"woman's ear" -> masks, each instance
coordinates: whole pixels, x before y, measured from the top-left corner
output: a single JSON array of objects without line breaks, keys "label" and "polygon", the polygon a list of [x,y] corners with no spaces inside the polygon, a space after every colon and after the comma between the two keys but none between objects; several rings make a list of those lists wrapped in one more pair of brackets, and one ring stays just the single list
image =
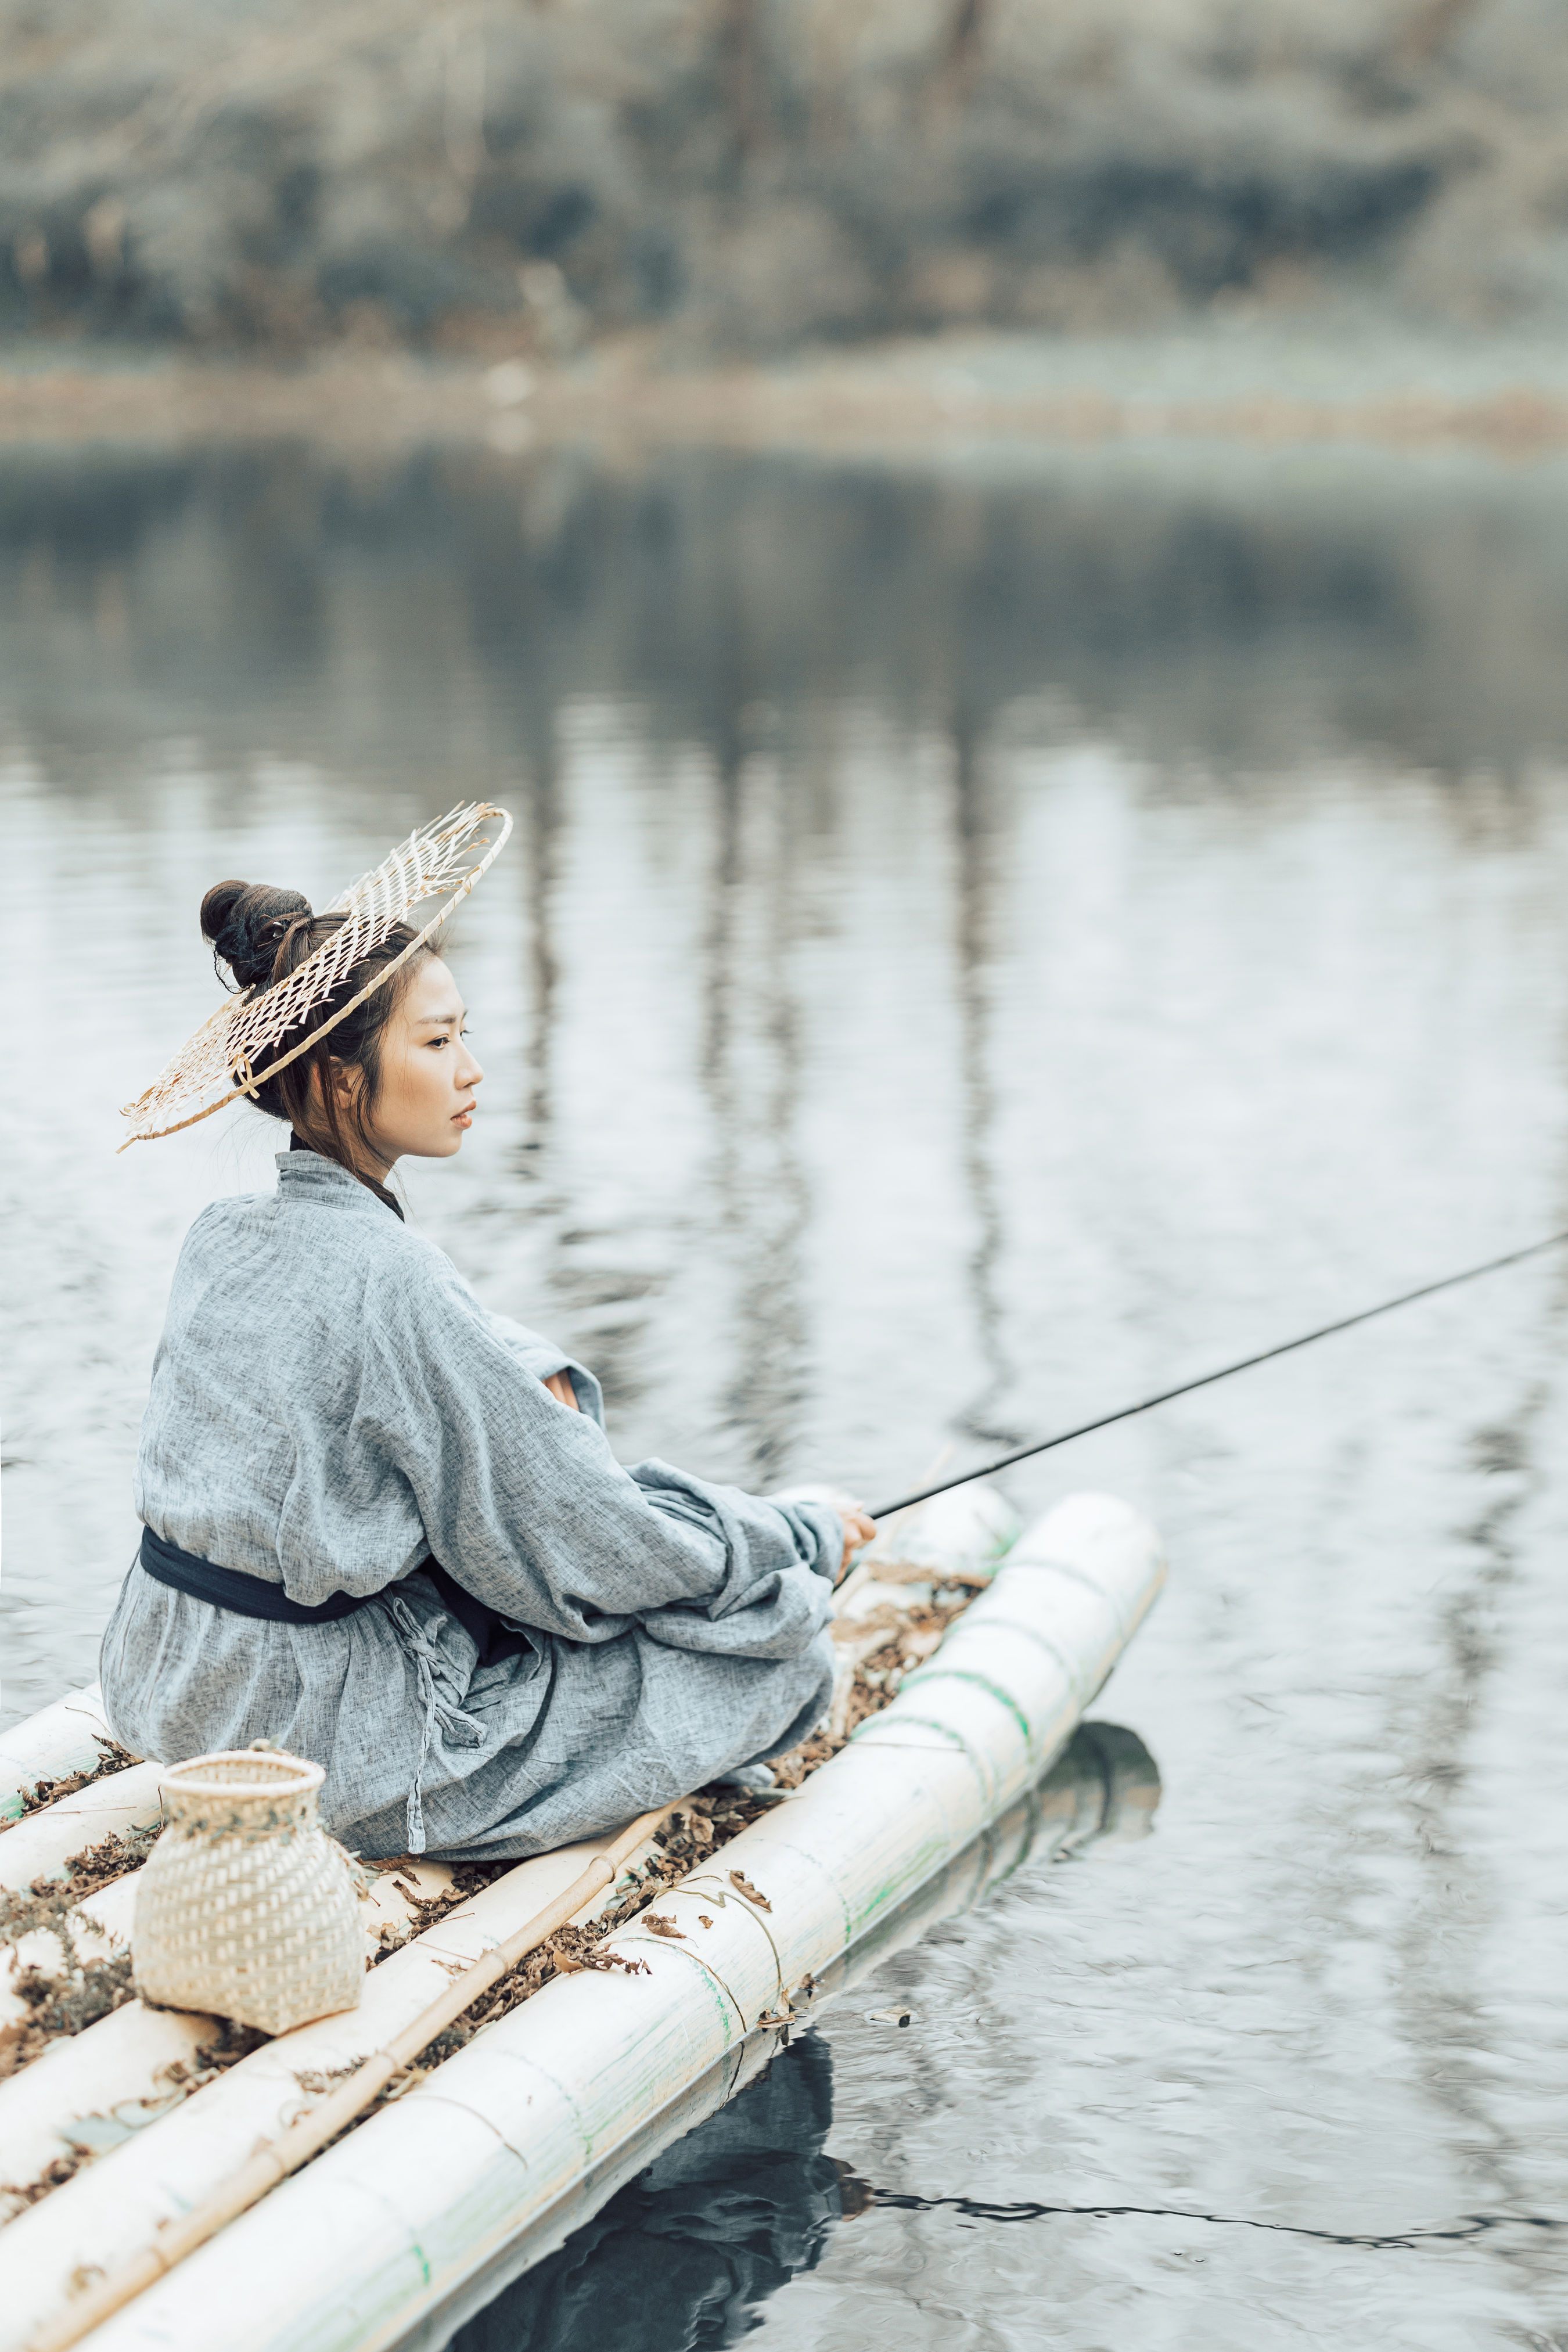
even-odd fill
[{"label": "woman's ear", "polygon": [[356,1065],[346,1065],[332,1057],[329,1064],[333,1098],[339,1109],[348,1112],[354,1111],[363,1087],[363,1071]]}]

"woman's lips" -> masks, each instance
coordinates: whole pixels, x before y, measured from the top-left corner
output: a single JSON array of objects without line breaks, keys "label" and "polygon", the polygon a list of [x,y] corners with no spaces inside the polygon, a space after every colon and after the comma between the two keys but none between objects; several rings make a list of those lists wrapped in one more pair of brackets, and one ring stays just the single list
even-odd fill
[{"label": "woman's lips", "polygon": [[453,1123],[465,1130],[472,1126],[473,1105],[453,1115]]}]

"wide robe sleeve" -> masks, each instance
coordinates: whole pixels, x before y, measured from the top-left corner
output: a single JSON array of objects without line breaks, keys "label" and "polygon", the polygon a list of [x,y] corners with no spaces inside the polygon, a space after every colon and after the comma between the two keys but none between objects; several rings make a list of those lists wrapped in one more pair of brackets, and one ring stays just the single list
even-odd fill
[{"label": "wide robe sleeve", "polygon": [[668,1646],[763,1658],[798,1655],[826,1622],[844,1537],[839,1514],[825,1504],[768,1501],[648,1462],[630,1471],[617,1463],[596,1419],[560,1404],[542,1385],[503,1319],[488,1315],[437,1252],[390,1264],[365,1298],[365,1363],[355,1414],[354,1442],[378,1454],[410,1486],[434,1557],[473,1596],[518,1623],[584,1643],[613,1639],[634,1623]]},{"label": "wide robe sleeve", "polygon": [[586,1367],[569,1356],[553,1342],[509,1317],[481,1309],[488,1322],[527,1370],[541,1382],[564,1370],[570,1379],[580,1409],[602,1427],[605,1422],[602,1391],[598,1380]]}]

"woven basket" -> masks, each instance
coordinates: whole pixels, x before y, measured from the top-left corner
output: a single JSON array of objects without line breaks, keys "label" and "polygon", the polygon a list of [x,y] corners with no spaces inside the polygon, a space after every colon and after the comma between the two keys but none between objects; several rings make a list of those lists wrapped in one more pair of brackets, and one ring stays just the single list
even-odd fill
[{"label": "woven basket", "polygon": [[214,2013],[273,2033],[358,2004],[366,1964],[366,1942],[359,1914],[353,1864],[318,1824],[318,1794],[325,1775],[320,1767],[282,1752],[252,1749],[213,1754],[170,1768],[162,1784],[164,1827],[140,1876],[132,1937],[136,1991],[151,2006]]}]

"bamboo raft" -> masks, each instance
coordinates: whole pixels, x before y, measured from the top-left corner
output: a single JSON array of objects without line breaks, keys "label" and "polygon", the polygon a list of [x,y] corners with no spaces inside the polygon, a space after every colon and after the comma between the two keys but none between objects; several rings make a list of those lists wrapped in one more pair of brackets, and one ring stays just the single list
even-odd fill
[{"label": "bamboo raft", "polygon": [[[888,1656],[879,1707],[799,1786],[727,1837],[688,1801],[619,1834],[519,1864],[421,1928],[421,1905],[454,1902],[454,1872],[437,1863],[378,1870],[363,1909],[373,1966],[358,2006],[241,2051],[223,2048],[223,2021],[127,2001],[89,2013],[131,1947],[136,1869],[158,1825],[159,1765],[128,1759],[98,1778],[107,1730],[93,1691],[77,1693],[0,1738],[0,1888],[12,1895],[14,1943],[0,1958],[0,2050],[42,2049],[0,2084],[0,2352],[364,2352],[444,2339],[463,2316],[593,2212],[654,2151],[733,2095],[792,2029],[932,1919],[976,1897],[1042,1835],[1068,1836],[1078,1803],[1071,1777],[1046,1778],[1164,1581],[1158,1536],[1139,1513],[1104,1496],[1073,1496],[1023,1534],[993,1491],[946,1495],[881,1537],[838,1595],[837,1718],[847,1722],[856,1685]],[[447,2056],[431,2041],[567,1925],[590,1931],[607,1911],[621,1920]],[[89,1857],[120,1854],[121,1873],[62,1912],[41,1898]]]}]

